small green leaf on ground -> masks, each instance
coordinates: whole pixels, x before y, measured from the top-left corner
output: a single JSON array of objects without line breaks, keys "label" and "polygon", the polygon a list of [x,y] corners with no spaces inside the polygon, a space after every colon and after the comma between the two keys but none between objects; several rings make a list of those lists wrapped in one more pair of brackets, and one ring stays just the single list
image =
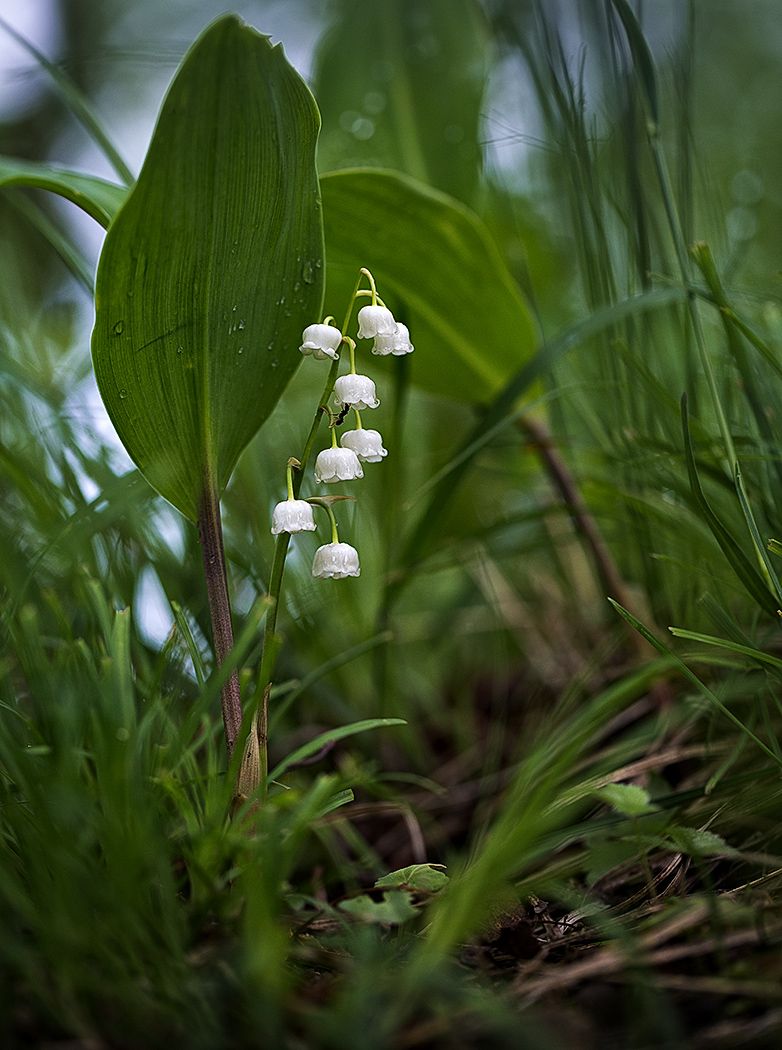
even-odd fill
[{"label": "small green leaf on ground", "polygon": [[619,814],[629,817],[633,817],[656,811],[657,807],[653,805],[647,792],[641,787],[637,785],[619,784],[609,784],[595,791],[595,795]]},{"label": "small green leaf on ground", "polygon": [[409,890],[432,893],[442,889],[448,881],[448,877],[445,873],[445,866],[440,864],[422,863],[408,866],[389,873],[376,880],[375,887],[380,888],[402,887]]},{"label": "small green leaf on ground", "polygon": [[707,830],[684,827],[677,827],[670,830],[670,836],[677,848],[682,852],[692,856],[703,856],[728,855],[734,852],[721,836]]},{"label": "small green leaf on ground", "polygon": [[418,913],[412,903],[412,894],[409,890],[393,889],[385,893],[380,901],[376,901],[367,895],[362,895],[342,902],[338,908],[361,921],[375,924],[388,925],[400,925],[412,918]]}]

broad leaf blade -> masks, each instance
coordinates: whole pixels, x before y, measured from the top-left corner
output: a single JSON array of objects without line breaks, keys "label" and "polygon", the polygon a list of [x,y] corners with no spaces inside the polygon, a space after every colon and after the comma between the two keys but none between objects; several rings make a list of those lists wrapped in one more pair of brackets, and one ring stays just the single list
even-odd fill
[{"label": "broad leaf blade", "polygon": [[35,189],[43,189],[53,192],[77,205],[104,227],[108,226],[126,198],[128,192],[126,188],[96,177],[89,176],[53,165],[0,157],[0,188],[16,186]]},{"label": "broad leaf blade", "polygon": [[488,401],[532,354],[535,338],[530,313],[487,230],[478,217],[453,199],[394,172],[367,169],[327,175],[321,179],[328,258],[327,303],[336,313],[350,296],[358,268],[367,265],[376,277],[381,295],[409,328],[417,350],[411,359],[413,382],[441,395],[469,402]]},{"label": "broad leaf blade", "polygon": [[322,299],[322,222],[314,158],[319,119],[313,97],[278,47],[233,17],[224,17],[207,30],[187,55],[169,91],[138,182],[107,235],[98,270],[93,354],[96,376],[107,410],[128,452],[157,491],[193,520],[206,487],[222,490],[242,449],[269,415],[301,359],[297,349],[303,325],[318,318]]},{"label": "broad leaf blade", "polygon": [[321,171],[365,166],[394,168],[468,202],[473,200],[481,169],[480,121],[482,101],[488,73],[489,37],[485,18],[476,0],[341,0],[335,6],[336,19],[317,50],[313,86],[324,118],[318,159]]}]

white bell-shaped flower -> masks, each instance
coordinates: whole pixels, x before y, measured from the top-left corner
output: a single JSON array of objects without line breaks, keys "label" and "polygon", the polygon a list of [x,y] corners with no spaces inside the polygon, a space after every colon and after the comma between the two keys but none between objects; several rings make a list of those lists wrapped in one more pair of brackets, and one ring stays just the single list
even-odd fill
[{"label": "white bell-shaped flower", "polygon": [[349,448],[338,448],[332,447],[319,452],[315,462],[314,473],[317,481],[327,483],[359,479],[364,476],[360,462],[355,452]]},{"label": "white bell-shaped flower", "polygon": [[372,349],[372,353],[379,356],[393,355],[398,356],[413,352],[414,348],[411,342],[408,327],[399,321],[394,332],[389,334],[376,335]]},{"label": "white bell-shaped flower", "polygon": [[340,579],[348,577],[359,577],[360,569],[358,553],[351,545],[340,542],[333,542],[328,544],[320,546],[315,553],[312,566],[312,576],[318,578],[327,578]]},{"label": "white bell-shaped flower", "polygon": [[380,403],[376,395],[375,383],[368,377],[356,374],[349,374],[337,378],[334,387],[334,396],[340,404],[359,410],[376,408]]},{"label": "white bell-shaped flower", "polygon": [[284,532],[291,533],[296,533],[304,531],[316,531],[312,505],[305,500],[289,499],[277,504],[273,509],[271,535],[279,535]]},{"label": "white bell-shaped flower", "polygon": [[316,359],[330,358],[335,360],[339,357],[337,351],[342,341],[342,332],[333,325],[323,324],[314,324],[307,327],[302,334],[303,342],[299,349],[302,354],[311,355]]},{"label": "white bell-shaped flower", "polygon": [[383,447],[381,433],[371,429],[359,428],[355,430],[345,432],[341,435],[340,442],[342,447],[352,449],[360,460],[368,462],[380,462],[387,454],[387,450]]},{"label": "white bell-shaped flower", "polygon": [[358,333],[358,338],[373,338],[379,335],[391,334],[395,331],[396,325],[392,312],[385,307],[374,305],[368,305],[359,310],[358,315],[359,328]]}]

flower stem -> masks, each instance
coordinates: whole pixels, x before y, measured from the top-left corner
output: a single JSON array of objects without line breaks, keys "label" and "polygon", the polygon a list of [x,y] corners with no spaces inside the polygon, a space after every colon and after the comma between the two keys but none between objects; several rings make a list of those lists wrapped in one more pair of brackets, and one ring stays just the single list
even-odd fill
[{"label": "flower stem", "polygon": [[[247,784],[258,783],[265,797],[268,772],[268,705],[275,665],[279,649],[276,629],[286,558],[291,536],[287,532],[277,536],[273,557],[268,592],[271,603],[264,624],[262,653],[256,688],[248,706],[248,714],[252,712],[252,721],[243,728],[241,743],[244,755],[251,751],[249,735],[254,734],[257,742],[258,756],[257,781],[252,770]],[[322,415],[328,411],[327,406],[339,369],[339,360],[335,360],[332,364],[301,455],[297,475],[291,478],[293,497],[298,498],[304,472],[313,451]],[[237,795],[247,794],[241,782],[237,786]]]},{"label": "flower stem", "polygon": [[354,409],[355,416],[357,425],[357,429],[363,429],[362,419],[360,413],[358,409]]},{"label": "flower stem", "polygon": [[367,269],[362,267],[359,272],[363,275],[366,276],[370,284],[372,295],[372,304],[373,306],[377,305],[377,293],[374,278],[371,272]]},{"label": "flower stem", "polygon": [[[219,501],[216,485],[212,479],[207,479],[198,516],[199,539],[201,543],[216,662],[219,668],[232,649],[234,644]],[[229,758],[233,752],[242,725],[242,709],[238,674],[235,669],[221,691],[221,704],[226,742]]]},{"label": "flower stem", "polygon": [[335,544],[339,542],[338,529],[336,519],[333,510],[330,505],[326,504],[325,507],[330,518],[332,537],[331,542]]},{"label": "flower stem", "polygon": [[[249,770],[245,784],[259,783],[262,795],[266,794],[266,782],[268,775],[268,703],[279,646],[277,642],[276,627],[286,559],[290,538],[289,533],[282,533],[277,538],[273,558],[268,593],[271,603],[264,625],[263,645],[257,685],[247,711],[252,711],[252,722],[241,729],[242,755],[246,758],[258,747],[257,770]],[[288,498],[297,498],[305,469],[312,453],[323,413],[328,412],[328,401],[339,371],[339,360],[335,359],[332,364],[300,458],[297,477],[293,479],[291,463],[288,468]],[[349,301],[341,331],[345,332],[348,327],[355,302],[359,294],[362,276],[366,276],[370,282],[373,305],[377,303],[377,294],[373,277],[369,271],[362,268]],[[244,762],[238,770],[237,794],[241,797],[243,793],[245,768]],[[346,338],[350,350],[351,368],[355,375],[355,344],[352,339]],[[332,524],[333,541],[338,542],[335,518],[329,508]],[[332,447],[337,447],[336,429],[332,427]],[[239,706],[238,724],[241,728],[241,707]],[[324,324],[334,319],[329,315]]]},{"label": "flower stem", "polygon": [[355,359],[356,345],[354,341],[348,337],[343,337],[348,346],[349,350],[350,368],[351,374],[356,375],[356,370]]}]

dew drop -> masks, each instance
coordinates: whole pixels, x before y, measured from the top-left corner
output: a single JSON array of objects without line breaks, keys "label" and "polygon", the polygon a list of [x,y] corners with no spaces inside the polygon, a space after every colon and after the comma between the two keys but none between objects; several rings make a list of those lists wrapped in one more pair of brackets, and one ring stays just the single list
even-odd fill
[{"label": "dew drop", "polygon": [[339,117],[339,123],[341,128],[346,132],[350,132],[355,121],[361,119],[361,114],[354,110],[344,110]]},{"label": "dew drop", "polygon": [[237,326],[238,330],[244,330],[245,326],[245,322],[246,323],[244,319],[240,319]]},{"label": "dew drop", "polygon": [[237,351],[238,355],[242,355],[244,352],[244,347],[242,346],[240,346]]},{"label": "dew drop", "polygon": [[373,137],[375,133],[375,122],[369,118],[359,116],[352,124],[349,130],[353,137],[360,141],[367,141]]},{"label": "dew drop", "polygon": [[119,390],[119,395],[120,399],[125,399],[127,396],[127,390],[123,388]]},{"label": "dew drop", "polygon": [[119,335],[123,333],[124,327],[124,320],[119,320],[113,325],[113,330],[114,334]]},{"label": "dew drop", "polygon": [[267,351],[272,351],[274,348],[274,341],[270,341],[267,345]]},{"label": "dew drop", "polygon": [[366,113],[371,116],[375,116],[379,114],[385,109],[387,100],[385,94],[377,91],[370,91],[364,97],[363,107]]},{"label": "dew drop", "polygon": [[302,270],[302,279],[307,284],[312,284],[314,281],[314,269],[312,261],[307,260],[304,264]]},{"label": "dew drop", "polygon": [[183,345],[178,345],[176,351],[178,355],[182,355],[184,351],[184,349]]}]

